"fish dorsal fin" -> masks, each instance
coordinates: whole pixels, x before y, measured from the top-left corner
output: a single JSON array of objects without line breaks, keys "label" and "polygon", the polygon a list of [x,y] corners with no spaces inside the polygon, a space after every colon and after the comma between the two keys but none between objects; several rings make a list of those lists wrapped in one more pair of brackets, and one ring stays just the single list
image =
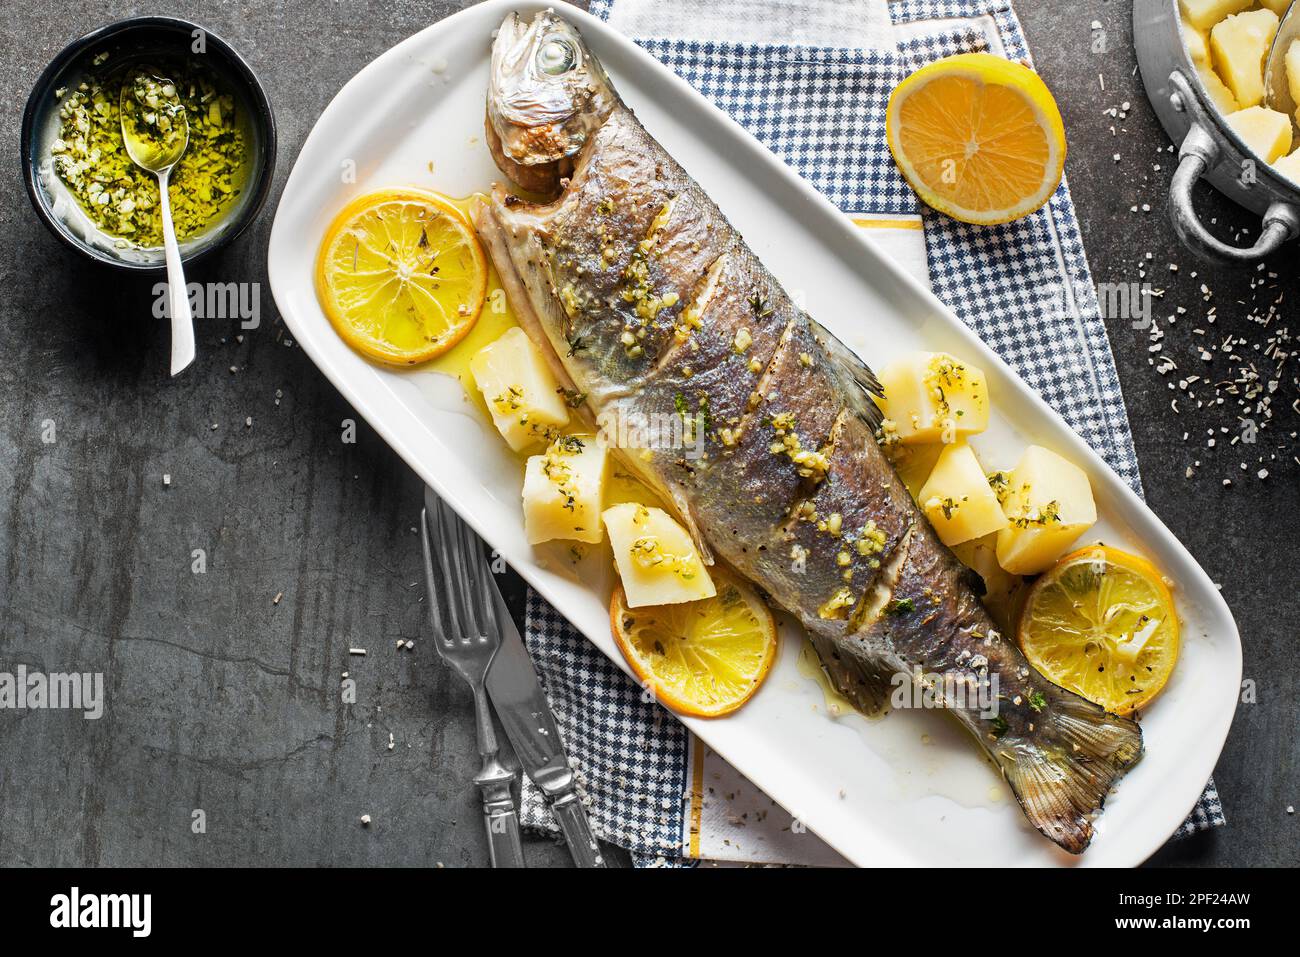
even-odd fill
[{"label": "fish dorsal fin", "polygon": [[883,419],[883,414],[874,399],[883,396],[884,392],[882,385],[867,364],[832,333],[810,316],[804,315],[815,338],[826,352],[843,388],[847,406],[868,425],[873,433],[878,429]]}]

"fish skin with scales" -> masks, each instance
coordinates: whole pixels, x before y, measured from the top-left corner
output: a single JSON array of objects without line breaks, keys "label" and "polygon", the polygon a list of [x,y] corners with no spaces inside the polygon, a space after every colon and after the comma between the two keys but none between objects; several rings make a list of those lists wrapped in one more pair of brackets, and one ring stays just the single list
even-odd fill
[{"label": "fish skin with scales", "polygon": [[699,185],[640,124],[572,24],[550,10],[528,19],[509,14],[495,36],[486,113],[487,142],[501,171],[519,192],[499,183],[478,214],[478,227],[526,333],[539,346],[563,387],[587,396],[581,415],[594,422],[689,413],[705,432],[691,448],[611,449],[624,467],[671,505],[708,560],[732,567],[804,626],[834,687],[867,714],[884,710],[899,682],[979,685],[997,682],[997,715],[981,709],[973,692],[960,701],[937,684],[939,702],[993,760],[1034,828],[1068,852],[1080,854],[1093,838],[1095,818],[1116,781],[1142,756],[1142,733],[1133,719],[1112,714],[1040,676],[981,603],[982,582],[941,543],[892,467],[877,438],[880,386],[865,362],[796,304]]}]

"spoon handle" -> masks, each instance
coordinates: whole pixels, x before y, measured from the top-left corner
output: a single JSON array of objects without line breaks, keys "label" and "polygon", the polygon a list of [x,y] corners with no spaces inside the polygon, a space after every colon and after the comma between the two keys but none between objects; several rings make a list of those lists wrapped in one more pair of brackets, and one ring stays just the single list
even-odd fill
[{"label": "spoon handle", "polygon": [[170,206],[168,183],[170,170],[158,173],[166,265],[171,329],[171,375],[176,376],[194,361],[196,353],[192,316],[179,247],[176,239]]}]

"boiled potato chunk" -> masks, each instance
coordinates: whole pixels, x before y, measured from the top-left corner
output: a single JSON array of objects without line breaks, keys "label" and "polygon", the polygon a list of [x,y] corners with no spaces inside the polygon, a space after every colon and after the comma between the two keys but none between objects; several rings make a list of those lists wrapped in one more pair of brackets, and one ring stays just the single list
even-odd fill
[{"label": "boiled potato chunk", "polygon": [[520,328],[512,328],[474,355],[470,362],[470,370],[484,398],[495,425],[514,452],[522,451],[549,437],[556,430],[565,426],[569,419],[568,408],[557,382],[542,355]]},{"label": "boiled potato chunk", "polygon": [[1300,183],[1300,149],[1288,155],[1277,160],[1272,164],[1276,170],[1296,183]]},{"label": "boiled potato chunk", "polygon": [[997,474],[993,481],[1010,525],[998,532],[996,549],[998,561],[1011,574],[1030,575],[1044,571],[1087,529],[1096,522],[1096,509],[1088,478],[1080,468],[1053,452],[1039,446],[1029,446],[1011,472]]},{"label": "boiled potato chunk", "polygon": [[605,510],[602,517],[609,536],[616,564],[629,607],[682,603],[715,596],[716,589],[689,533],[666,511],[634,503],[624,503]]},{"label": "boiled potato chunk", "polygon": [[944,446],[928,479],[918,495],[918,503],[945,545],[951,546],[1004,529],[1010,524],[972,449],[965,442]]},{"label": "boiled potato chunk", "polygon": [[1213,70],[1208,65],[1197,65],[1197,72],[1204,85],[1211,100],[1220,113],[1227,114],[1235,112],[1239,109],[1239,105],[1232,93]]},{"label": "boiled potato chunk", "polygon": [[945,446],[941,444],[919,444],[909,445],[895,444],[888,449],[888,457],[896,473],[903,482],[914,499],[918,498],[921,489],[925,484]]},{"label": "boiled potato chunk", "polygon": [[1292,138],[1292,123],[1286,114],[1259,106],[1255,106],[1226,116],[1226,121],[1242,138],[1250,149],[1270,163],[1287,154],[1290,150]]},{"label": "boiled potato chunk", "polygon": [[1259,0],[1261,6],[1268,8],[1280,18],[1284,15],[1291,4],[1293,0]]},{"label": "boiled potato chunk", "polygon": [[595,543],[603,539],[601,512],[608,470],[607,451],[594,435],[565,435],[556,439],[544,454],[531,456],[527,462],[522,496],[527,540],[533,544],[559,539]]},{"label": "boiled potato chunk", "polygon": [[1208,66],[1210,61],[1207,35],[1204,31],[1195,29],[1185,24],[1181,27],[1185,46],[1193,63],[1199,66]]},{"label": "boiled potato chunk", "polygon": [[885,393],[884,399],[885,413],[898,440],[905,444],[952,442],[984,430],[988,425],[989,401],[984,372],[945,353],[915,352],[897,357],[883,369],[879,377]]},{"label": "boiled potato chunk", "polygon": [[1284,55],[1284,65],[1290,96],[1297,109],[1297,114],[1300,114],[1300,39],[1291,42]]},{"label": "boiled potato chunk", "polygon": [[1228,16],[1245,10],[1252,5],[1252,0],[1180,0],[1181,11],[1184,22],[1199,30],[1208,30],[1214,25]]},{"label": "boiled potato chunk", "polygon": [[1240,107],[1244,109],[1260,104],[1263,97],[1263,76],[1264,62],[1280,22],[1277,14],[1266,8],[1232,15],[1214,26],[1210,35],[1210,48],[1213,67],[1233,94]]}]

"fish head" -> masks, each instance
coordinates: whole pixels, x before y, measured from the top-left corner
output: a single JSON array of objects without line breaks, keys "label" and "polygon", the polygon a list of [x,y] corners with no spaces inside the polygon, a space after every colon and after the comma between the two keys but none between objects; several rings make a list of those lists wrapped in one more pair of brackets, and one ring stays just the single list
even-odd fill
[{"label": "fish head", "polygon": [[492,50],[486,121],[487,140],[498,166],[514,183],[532,192],[548,195],[558,192],[560,180],[572,170],[575,157],[612,112],[619,99],[598,60],[590,53],[579,31],[550,9],[538,13],[528,22],[512,11],[498,28]]}]

